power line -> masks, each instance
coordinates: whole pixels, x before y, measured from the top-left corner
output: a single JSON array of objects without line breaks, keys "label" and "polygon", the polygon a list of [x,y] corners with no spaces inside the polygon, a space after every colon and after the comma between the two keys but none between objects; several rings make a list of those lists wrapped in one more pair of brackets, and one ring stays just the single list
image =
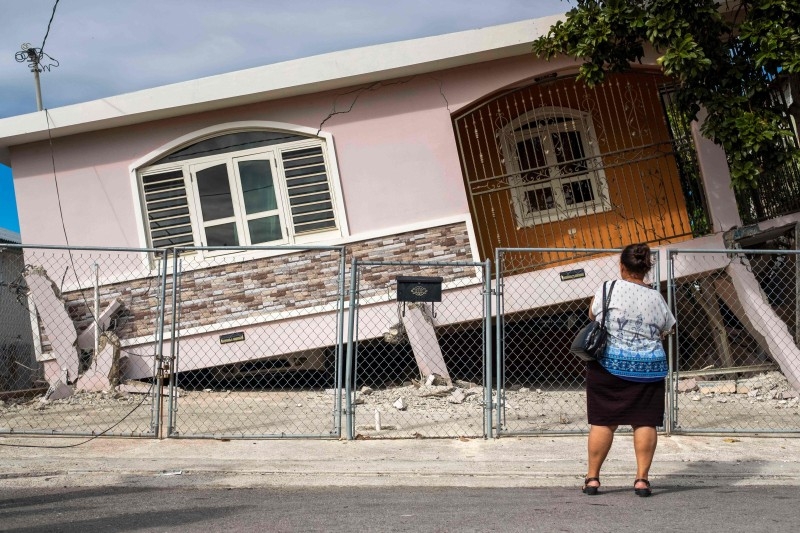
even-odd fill
[{"label": "power line", "polygon": [[37,111],[41,111],[43,108],[39,75],[42,71],[48,71],[53,67],[59,66],[59,62],[44,52],[44,47],[48,37],[58,4],[60,0],[56,0],[51,13],[50,19],[47,26],[47,30],[40,48],[36,48],[27,43],[22,44],[21,51],[16,52],[15,57],[16,61],[22,63],[27,63],[31,71],[34,75],[34,79],[36,94]]},{"label": "power line", "polygon": [[42,44],[40,48],[40,54],[43,54],[47,38],[48,38],[51,27],[56,11],[58,5],[60,0],[56,0],[53,7],[50,19],[48,23],[46,33],[43,40]]}]

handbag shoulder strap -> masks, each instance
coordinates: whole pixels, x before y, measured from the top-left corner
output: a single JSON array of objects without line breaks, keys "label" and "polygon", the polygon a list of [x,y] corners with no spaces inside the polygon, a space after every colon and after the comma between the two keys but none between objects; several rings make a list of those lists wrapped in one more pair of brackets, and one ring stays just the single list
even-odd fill
[{"label": "handbag shoulder strap", "polygon": [[610,301],[616,280],[613,280],[606,296],[606,286],[607,282],[604,282],[603,287],[603,309],[602,307],[603,319],[601,324],[601,328],[605,330],[606,326],[607,314]]}]

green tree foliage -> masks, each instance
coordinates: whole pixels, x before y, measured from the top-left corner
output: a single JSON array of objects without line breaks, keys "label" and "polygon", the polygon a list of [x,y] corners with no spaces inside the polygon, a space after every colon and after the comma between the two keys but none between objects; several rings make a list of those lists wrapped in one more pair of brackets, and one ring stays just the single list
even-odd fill
[{"label": "green tree foliage", "polygon": [[694,120],[702,107],[708,111],[701,132],[723,147],[728,157],[733,185],[739,189],[757,186],[759,174],[776,169],[798,155],[790,125],[786,120],[783,107],[774,97],[774,82],[781,77],[800,73],[800,0],[768,0],[715,2],[711,0],[570,0],[574,6],[563,20],[551,27],[549,33],[534,42],[533,51],[537,55],[548,60],[561,53],[583,60],[578,77],[591,86],[601,82],[607,73],[629,70],[633,62],[641,62],[647,48],[654,49],[664,73],[674,79],[678,86],[678,106]]}]

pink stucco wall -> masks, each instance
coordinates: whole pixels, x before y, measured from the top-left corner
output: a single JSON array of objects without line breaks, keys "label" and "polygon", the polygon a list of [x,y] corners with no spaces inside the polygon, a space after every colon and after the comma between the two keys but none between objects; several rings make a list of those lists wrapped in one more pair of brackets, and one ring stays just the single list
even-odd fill
[{"label": "pink stucco wall", "polygon": [[129,165],[161,146],[192,132],[224,123],[240,121],[267,121],[288,123],[315,129],[333,111],[346,111],[357,95],[351,111],[331,116],[322,129],[333,136],[350,234],[357,238],[358,234],[456,216],[468,216],[469,211],[450,114],[496,90],[565,65],[543,63],[529,55],[387,82],[359,93],[345,90],[237,107],[52,140],[58,190],[53,174],[49,142],[14,147],[11,152],[23,241],[28,244],[62,244],[66,241],[59,217],[58,194],[70,245],[142,247],[131,183]]}]

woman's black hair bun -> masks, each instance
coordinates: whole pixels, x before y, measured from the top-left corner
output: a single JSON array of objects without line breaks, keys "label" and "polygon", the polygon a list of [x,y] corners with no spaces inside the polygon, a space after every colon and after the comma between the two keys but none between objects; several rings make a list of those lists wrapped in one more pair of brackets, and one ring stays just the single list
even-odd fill
[{"label": "woman's black hair bun", "polygon": [[650,249],[648,245],[644,243],[640,243],[627,246],[623,251],[621,259],[623,263],[631,272],[646,274],[652,267],[652,258]]}]

